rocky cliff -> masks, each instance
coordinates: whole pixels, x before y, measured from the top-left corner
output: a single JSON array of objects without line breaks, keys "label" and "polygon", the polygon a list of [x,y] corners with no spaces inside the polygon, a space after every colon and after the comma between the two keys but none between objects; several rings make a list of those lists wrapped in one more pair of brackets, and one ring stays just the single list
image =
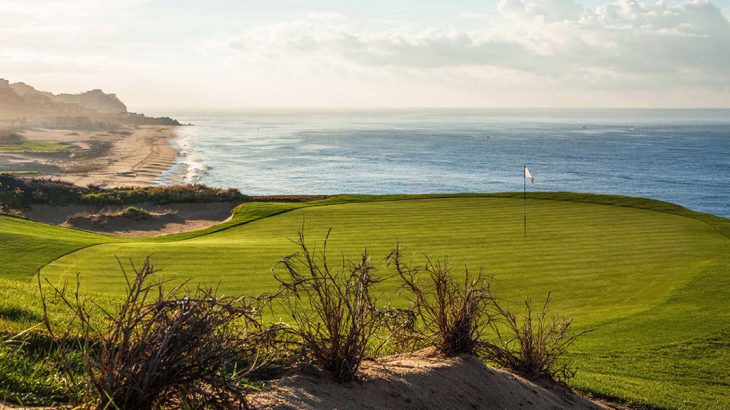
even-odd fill
[{"label": "rocky cliff", "polygon": [[50,92],[38,90],[30,85],[20,82],[11,84],[8,80],[0,79],[0,121],[13,122],[35,126],[55,128],[112,128],[120,124],[139,125],[181,125],[175,120],[167,117],[161,118],[155,118],[147,117],[142,114],[129,113],[125,104],[114,94],[108,94],[96,89],[78,94],[55,94]]},{"label": "rocky cliff", "polygon": [[50,98],[56,102],[63,103],[76,104],[86,109],[96,111],[100,113],[111,114],[123,114],[127,113],[127,106],[119,100],[115,94],[106,94],[102,91],[98,89],[94,89],[80,94],[64,94],[54,95]]},{"label": "rocky cliff", "polygon": [[[123,114],[127,113],[127,107],[119,100],[115,94],[106,94],[101,90],[97,89],[78,94],[54,94],[50,92],[40,91],[31,86],[21,82],[11,84],[6,80],[4,80],[5,90],[9,89],[22,99],[23,103],[30,108],[34,107],[39,108],[55,108],[66,112],[75,108],[78,111],[86,111],[104,114]],[[3,88],[3,84],[0,84],[0,88]]]},{"label": "rocky cliff", "polygon": [[10,86],[9,81],[0,78],[0,107],[7,106],[11,106],[23,104],[23,100]]}]

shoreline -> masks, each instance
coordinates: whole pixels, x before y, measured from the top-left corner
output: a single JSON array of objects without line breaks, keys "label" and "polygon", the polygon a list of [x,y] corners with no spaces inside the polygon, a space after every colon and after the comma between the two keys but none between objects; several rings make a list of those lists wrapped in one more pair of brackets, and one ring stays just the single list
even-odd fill
[{"label": "shoreline", "polygon": [[151,186],[157,178],[174,165],[178,155],[177,151],[171,144],[172,140],[177,137],[171,126],[145,126],[135,129],[132,135],[121,138],[114,142],[108,154],[99,158],[101,167],[87,172],[72,172],[61,174],[60,179],[82,186],[95,185],[110,187]]},{"label": "shoreline", "polygon": [[179,154],[171,142],[177,137],[174,126],[140,126],[111,131],[91,131],[44,129],[26,129],[21,131],[23,137],[30,141],[54,141],[67,145],[67,150],[53,154],[22,153],[0,154],[0,164],[11,168],[15,165],[35,177],[56,179],[80,186],[96,185],[110,188],[153,185],[158,178],[174,166]]}]

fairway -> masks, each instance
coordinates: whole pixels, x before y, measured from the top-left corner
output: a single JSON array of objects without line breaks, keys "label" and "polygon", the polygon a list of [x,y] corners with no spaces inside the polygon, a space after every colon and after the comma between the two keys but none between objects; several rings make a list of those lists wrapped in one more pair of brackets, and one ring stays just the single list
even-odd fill
[{"label": "fairway", "polygon": [[[528,200],[528,236],[523,236],[523,200],[506,196],[404,197],[341,197],[308,204],[251,203],[240,206],[231,222],[205,231],[158,238],[118,239],[0,216],[0,259],[3,277],[29,281],[36,269],[56,284],[80,274],[84,290],[118,295],[125,287],[116,259],[139,262],[148,255],[166,280],[217,285],[227,294],[250,294],[275,289],[276,283],[270,270],[277,260],[297,250],[290,241],[303,225],[309,242],[320,247],[328,228],[333,228],[329,246],[330,255],[354,257],[365,248],[380,262],[398,241],[417,261],[425,255],[448,259],[455,273],[482,268],[494,277],[495,295],[514,303],[528,296],[539,300],[550,290],[553,295],[553,308],[576,318],[576,327],[594,331],[580,340],[572,355],[580,372],[570,384],[592,392],[650,406],[681,408],[720,407],[730,403],[730,376],[726,370],[730,360],[730,240],[722,232],[728,221],[718,217],[716,226],[677,208],[672,212],[661,212],[667,205],[650,201],[643,208],[633,206],[632,199],[593,200],[590,196],[577,197],[545,194]],[[387,281],[378,289],[394,304],[402,303],[394,281]]]},{"label": "fairway", "polygon": [[59,152],[68,149],[68,145],[57,141],[33,140],[26,140],[19,144],[0,144],[0,153],[50,153]]}]

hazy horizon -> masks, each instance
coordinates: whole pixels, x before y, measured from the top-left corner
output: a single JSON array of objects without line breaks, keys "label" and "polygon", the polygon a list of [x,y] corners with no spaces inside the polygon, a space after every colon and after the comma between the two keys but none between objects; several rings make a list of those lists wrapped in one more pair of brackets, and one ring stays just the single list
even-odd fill
[{"label": "hazy horizon", "polygon": [[135,0],[111,3],[98,0],[36,1],[0,0],[0,77],[54,92],[76,93],[97,87],[119,96],[132,110],[359,109],[490,108],[521,109],[568,108],[652,108],[705,109],[730,108],[730,0],[646,2],[631,0],[506,0],[439,2],[409,0],[329,3],[322,0],[264,2]]}]

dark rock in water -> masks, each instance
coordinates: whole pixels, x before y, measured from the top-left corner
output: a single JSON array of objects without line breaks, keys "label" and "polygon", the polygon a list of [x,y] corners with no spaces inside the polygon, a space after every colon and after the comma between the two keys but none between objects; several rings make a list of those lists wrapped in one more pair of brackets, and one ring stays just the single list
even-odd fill
[{"label": "dark rock in water", "polygon": [[125,123],[135,125],[153,125],[174,126],[178,126],[183,125],[178,121],[169,117],[148,117],[143,114],[132,113],[128,113],[126,117]]}]

